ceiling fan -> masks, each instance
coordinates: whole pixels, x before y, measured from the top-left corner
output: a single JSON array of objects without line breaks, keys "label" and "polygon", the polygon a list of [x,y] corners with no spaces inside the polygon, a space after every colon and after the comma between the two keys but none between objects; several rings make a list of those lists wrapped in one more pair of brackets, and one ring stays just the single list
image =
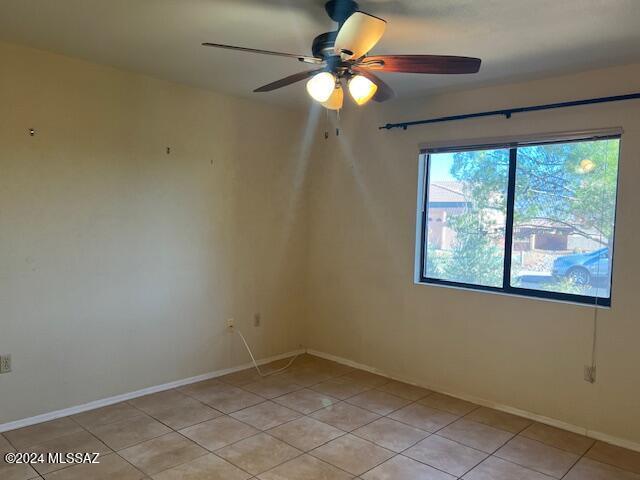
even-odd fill
[{"label": "ceiling fan", "polygon": [[294,58],[301,62],[318,66],[318,68],[297,73],[255,89],[254,92],[269,92],[309,78],[306,89],[311,97],[328,109],[337,110],[342,107],[344,98],[343,81],[345,82],[352,98],[357,105],[363,105],[372,99],[378,102],[383,102],[395,96],[393,90],[373,72],[386,72],[432,74],[466,74],[478,72],[481,62],[479,58],[435,55],[368,55],[384,34],[387,21],[361,11],[357,2],[353,0],[330,0],[325,5],[326,13],[339,25],[337,30],[320,34],[312,42],[312,56],[300,55],[212,43],[202,43],[203,46],[220,48],[252,53]]}]

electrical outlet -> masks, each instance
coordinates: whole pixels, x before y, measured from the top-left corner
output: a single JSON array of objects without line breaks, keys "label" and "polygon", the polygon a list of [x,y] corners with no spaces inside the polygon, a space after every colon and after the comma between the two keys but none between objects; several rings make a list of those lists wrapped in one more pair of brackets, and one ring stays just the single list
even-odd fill
[{"label": "electrical outlet", "polygon": [[0,374],[8,373],[12,371],[11,362],[11,355],[7,354],[8,355],[0,355]]},{"label": "electrical outlet", "polygon": [[259,312],[254,314],[254,327],[259,327],[261,324],[261,315]]},{"label": "electrical outlet", "polygon": [[231,329],[234,328],[235,324],[235,320],[233,318],[229,318],[228,320],[227,318],[227,328]]},{"label": "electrical outlet", "polygon": [[595,383],[596,379],[596,367],[594,366],[585,365],[584,368],[584,380],[590,383]]}]

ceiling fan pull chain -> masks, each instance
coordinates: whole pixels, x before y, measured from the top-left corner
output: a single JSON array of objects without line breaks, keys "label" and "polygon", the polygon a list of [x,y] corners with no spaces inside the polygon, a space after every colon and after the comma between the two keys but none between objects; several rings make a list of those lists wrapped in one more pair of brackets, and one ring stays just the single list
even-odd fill
[{"label": "ceiling fan pull chain", "polygon": [[328,140],[329,136],[329,110],[327,109],[325,109],[325,114],[326,112],[325,119],[325,129],[324,136],[325,140]]},{"label": "ceiling fan pull chain", "polygon": [[339,109],[337,110],[336,111],[336,117],[337,121],[336,130],[336,136],[339,136],[340,132],[340,109]]}]

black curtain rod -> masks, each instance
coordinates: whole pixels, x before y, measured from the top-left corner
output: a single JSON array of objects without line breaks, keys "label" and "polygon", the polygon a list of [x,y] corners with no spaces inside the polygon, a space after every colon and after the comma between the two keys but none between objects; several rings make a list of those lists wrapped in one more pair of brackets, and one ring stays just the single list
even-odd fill
[{"label": "black curtain rod", "polygon": [[380,130],[387,129],[401,128],[405,130],[411,126],[454,121],[465,120],[464,119],[494,116],[503,116],[508,119],[514,114],[535,111],[555,109],[620,101],[640,99],[640,93],[634,93],[630,94],[595,98],[564,102],[507,109],[489,111],[457,115],[441,117],[430,119],[420,120],[398,123],[389,123],[379,127]]}]

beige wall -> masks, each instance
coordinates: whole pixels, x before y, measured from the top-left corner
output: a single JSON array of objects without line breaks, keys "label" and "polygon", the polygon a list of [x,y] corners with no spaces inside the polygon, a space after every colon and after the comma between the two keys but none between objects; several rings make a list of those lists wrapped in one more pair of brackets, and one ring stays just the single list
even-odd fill
[{"label": "beige wall", "polygon": [[[640,442],[639,322],[635,277],[639,271],[640,191],[635,185],[640,173],[640,119],[638,103],[631,102],[520,115],[510,120],[486,119],[392,131],[376,130],[384,122],[633,91],[640,87],[640,65],[441,96],[421,103],[399,101],[343,111],[340,136],[324,141],[305,114],[218,95],[22,47],[0,44],[0,310],[0,352],[13,354],[14,372],[0,376],[0,424],[6,422],[244,363],[248,359],[237,339],[224,333],[225,319],[234,316],[261,358],[295,349],[301,341],[311,348],[366,364],[396,376],[452,392],[518,408],[634,442]],[[606,127],[624,126],[612,310],[601,310],[597,384],[582,381],[582,366],[589,361],[593,311],[584,307],[413,284],[414,242],[418,144],[424,142]],[[250,326],[255,311],[262,312],[263,327]]]},{"label": "beige wall", "polygon": [[[307,341],[309,347],[373,367],[388,373],[457,394],[510,406],[640,444],[640,322],[637,278],[640,267],[640,216],[637,209],[640,204],[640,105],[638,101],[516,115],[511,120],[492,118],[381,132],[376,127],[389,122],[640,91],[640,64],[582,74],[444,95],[425,102],[392,102],[385,106],[370,105],[358,112],[348,107],[342,114],[341,137],[318,143],[311,175],[310,210],[309,294]],[[593,311],[586,307],[413,284],[418,143],[427,142],[597,128],[623,126],[620,190],[612,309],[600,311],[597,384],[583,382],[583,366],[589,362]]]},{"label": "beige wall", "polygon": [[[0,424],[7,422],[248,362],[248,358],[237,337],[225,333],[225,318],[234,317],[261,358],[299,348],[301,313],[304,307],[304,287],[298,280],[304,276],[305,222],[301,216],[301,181],[306,157],[300,143],[304,123],[298,113],[194,89],[22,47],[0,43],[0,352],[13,355],[14,372],[0,376]],[[253,312],[262,313],[262,328],[252,327]],[[27,135],[30,127],[37,129],[34,138]]]}]

